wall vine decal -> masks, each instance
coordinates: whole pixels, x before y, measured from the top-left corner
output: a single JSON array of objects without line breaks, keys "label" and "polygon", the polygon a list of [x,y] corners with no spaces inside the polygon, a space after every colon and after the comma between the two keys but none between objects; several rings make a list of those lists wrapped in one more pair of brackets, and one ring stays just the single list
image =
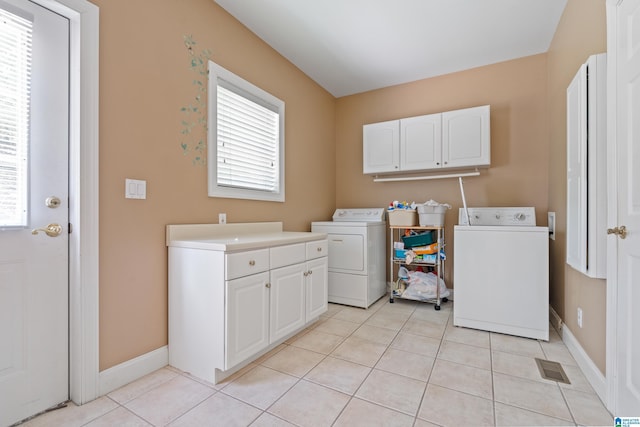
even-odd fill
[{"label": "wall vine decal", "polygon": [[196,42],[191,35],[183,36],[184,44],[187,49],[190,60],[190,68],[192,72],[196,73],[196,77],[192,82],[196,93],[192,101],[189,105],[181,107],[180,110],[183,115],[180,145],[184,156],[192,156],[193,165],[206,165],[207,157],[207,146],[206,142],[207,128],[207,90],[208,62],[211,56],[211,51],[208,49],[204,49],[199,52],[196,51]]}]

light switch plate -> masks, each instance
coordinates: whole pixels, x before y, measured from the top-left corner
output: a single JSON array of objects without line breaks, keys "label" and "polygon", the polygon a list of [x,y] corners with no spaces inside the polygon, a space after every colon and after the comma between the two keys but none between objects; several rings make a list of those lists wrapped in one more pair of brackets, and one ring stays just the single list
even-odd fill
[{"label": "light switch plate", "polygon": [[142,180],[126,179],[125,182],[125,198],[132,199],[146,199],[146,181]]}]

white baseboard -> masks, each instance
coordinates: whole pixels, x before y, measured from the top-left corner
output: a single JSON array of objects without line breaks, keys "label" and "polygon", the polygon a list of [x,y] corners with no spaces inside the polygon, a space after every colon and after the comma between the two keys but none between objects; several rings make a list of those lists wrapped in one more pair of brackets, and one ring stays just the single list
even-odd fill
[{"label": "white baseboard", "polygon": [[569,351],[576,361],[587,379],[598,395],[602,402],[607,402],[607,384],[605,376],[601,372],[582,347],[577,339],[565,324],[562,329],[562,338]]},{"label": "white baseboard", "polygon": [[551,305],[549,305],[549,320],[551,324],[556,330],[559,334],[562,334],[562,330],[563,324],[562,320],[555,310],[553,309]]},{"label": "white baseboard", "polygon": [[164,346],[158,349],[142,355],[100,372],[99,375],[99,396],[105,395],[114,390],[168,365],[168,346]]}]

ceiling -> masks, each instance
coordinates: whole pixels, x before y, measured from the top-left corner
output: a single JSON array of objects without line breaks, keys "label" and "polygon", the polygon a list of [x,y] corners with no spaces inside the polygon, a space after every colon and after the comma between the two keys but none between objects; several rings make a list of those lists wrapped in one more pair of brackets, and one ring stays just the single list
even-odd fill
[{"label": "ceiling", "polygon": [[334,96],[339,97],[546,52],[553,37],[567,0],[213,0]]}]

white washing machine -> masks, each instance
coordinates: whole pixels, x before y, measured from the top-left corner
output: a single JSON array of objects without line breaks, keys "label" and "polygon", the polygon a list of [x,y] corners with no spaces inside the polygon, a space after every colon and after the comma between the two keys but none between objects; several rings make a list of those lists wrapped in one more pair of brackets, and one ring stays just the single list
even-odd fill
[{"label": "white washing machine", "polygon": [[463,209],[459,210],[459,225],[454,227],[454,288],[453,325],[543,340],[549,340],[549,272],[548,227],[536,226],[534,207],[522,208],[468,208],[471,226]]},{"label": "white washing machine", "polygon": [[386,294],[386,233],[385,208],[356,208],[352,209],[337,209],[333,216],[333,221],[312,222],[312,231],[328,234],[328,269],[329,273],[328,294],[329,302],[367,308],[381,297]]}]

